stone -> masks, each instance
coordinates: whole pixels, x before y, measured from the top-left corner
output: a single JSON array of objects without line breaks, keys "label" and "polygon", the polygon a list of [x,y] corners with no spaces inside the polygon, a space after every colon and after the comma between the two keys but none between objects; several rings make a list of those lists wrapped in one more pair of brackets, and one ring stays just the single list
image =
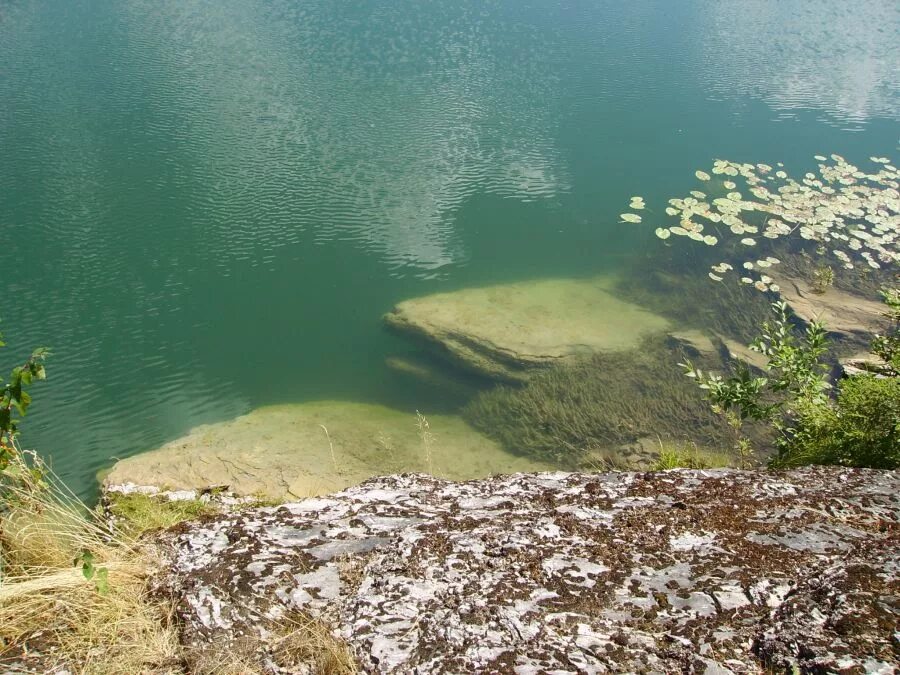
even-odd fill
[{"label": "stone", "polygon": [[324,401],[264,407],[232,420],[199,427],[160,448],[118,461],[104,478],[104,485],[154,486],[166,490],[193,490],[222,485],[235,494],[280,500],[301,498],[338,490],[376,475],[407,471],[424,471],[452,479],[467,479],[501,473],[550,469],[547,464],[510,454],[455,415],[428,415],[428,454],[423,445],[415,411],[403,412],[377,405],[337,401]]},{"label": "stone", "polygon": [[744,362],[758,370],[765,370],[769,360],[760,353],[750,349],[748,345],[732,338],[715,333],[710,335],[698,330],[683,330],[669,333],[670,344],[683,350],[690,356],[703,358],[710,362],[714,362],[727,355],[727,359],[736,359]]},{"label": "stone", "polygon": [[878,377],[888,377],[894,375],[894,371],[884,360],[872,353],[861,353],[849,357],[841,358],[839,364],[843,375],[848,377],[858,375],[869,374]]},{"label": "stone", "polygon": [[759,370],[766,370],[768,363],[768,359],[762,354],[753,350],[747,345],[737,340],[723,336],[719,336],[730,357],[742,361]]},{"label": "stone", "polygon": [[[900,473],[832,467],[810,467],[789,472],[719,470],[640,473],[528,473],[453,484],[419,474],[378,478],[336,494],[271,508],[257,508],[184,524],[158,537],[164,567],[155,584],[175,600],[184,642],[191,653],[225,649],[270,664],[272,625],[298,611],[327,626],[348,646],[364,673],[518,672],[751,672],[896,672],[900,664],[894,633],[900,618]],[[281,672],[306,672],[300,664]]]},{"label": "stone", "polygon": [[403,356],[390,356],[385,359],[385,365],[397,374],[408,377],[452,395],[467,399],[472,397],[477,391],[475,386],[461,377],[453,377],[457,373],[447,372],[449,368],[436,367],[430,360],[417,355],[405,355]]},{"label": "stone", "polygon": [[885,324],[885,305],[878,301],[847,292],[830,286],[821,294],[814,292],[810,283],[803,279],[770,273],[781,288],[780,294],[797,317],[807,324],[814,320],[822,321],[829,332],[842,337],[855,337],[868,341],[873,333]]},{"label": "stone", "polygon": [[717,358],[719,355],[719,349],[711,337],[704,332],[699,330],[683,330],[670,332],[668,337],[670,344],[687,352],[689,356],[708,358]]},{"label": "stone", "polygon": [[441,355],[482,375],[508,381],[521,381],[528,378],[530,371],[596,352],[628,350],[638,345],[644,336],[665,332],[669,327],[668,320],[614,296],[615,279],[606,277],[583,279],[542,279],[441,293],[401,302],[383,318],[387,326],[403,334],[418,338]]}]

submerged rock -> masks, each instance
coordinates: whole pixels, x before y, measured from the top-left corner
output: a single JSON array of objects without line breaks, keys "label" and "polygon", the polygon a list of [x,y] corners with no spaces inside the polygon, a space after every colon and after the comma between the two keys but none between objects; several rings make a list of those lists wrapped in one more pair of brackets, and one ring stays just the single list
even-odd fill
[{"label": "submerged rock", "polygon": [[797,317],[806,323],[816,320],[822,321],[828,331],[843,337],[856,337],[868,342],[872,333],[877,331],[885,322],[884,314],[885,306],[880,302],[838,289],[832,286],[825,289],[824,293],[816,293],[808,281],[801,278],[772,274],[780,287],[780,293]]},{"label": "submerged rock", "polygon": [[[523,471],[548,469],[547,464],[512,455],[472,428],[459,417],[442,415],[427,416],[428,429],[418,429],[416,415],[377,405],[336,401],[262,407],[234,420],[199,427],[160,448],[119,461],[104,478],[104,485],[155,486],[169,490],[188,490],[219,486],[241,496],[253,495],[271,499],[301,498],[340,489],[377,475],[408,471],[423,471],[456,480]],[[421,432],[427,432],[426,443]]]},{"label": "submerged rock", "polygon": [[385,359],[385,365],[395,373],[405,376],[443,391],[449,394],[469,399],[477,390],[473,384],[459,377],[454,377],[449,368],[436,367],[430,360],[418,355],[406,355],[402,356],[390,356]]},{"label": "submerged rock", "polygon": [[892,367],[877,355],[866,352],[843,358],[839,360],[839,365],[844,376],[869,375],[873,375],[877,377],[886,377],[893,376],[894,372]]},{"label": "submerged rock", "polygon": [[635,347],[643,336],[665,332],[669,325],[667,320],[640,307],[617,298],[613,293],[614,280],[607,278],[585,279],[546,279],[467,289],[418,298],[399,303],[384,319],[388,326],[403,333],[419,337],[451,360],[486,376],[511,381],[526,380],[530,369],[549,366],[577,356],[606,351],[621,351]]},{"label": "submerged rock", "polygon": [[199,656],[206,650],[224,650],[271,665],[271,638],[280,618],[299,612],[331,626],[367,672],[558,672],[897,672],[900,654],[894,633],[900,619],[900,553],[900,477],[897,473],[833,468],[806,468],[786,473],[682,470],[656,473],[525,474],[454,484],[416,474],[379,478],[330,496],[272,508],[255,509],[182,526],[161,539],[168,570],[158,583],[175,598],[186,644]]}]

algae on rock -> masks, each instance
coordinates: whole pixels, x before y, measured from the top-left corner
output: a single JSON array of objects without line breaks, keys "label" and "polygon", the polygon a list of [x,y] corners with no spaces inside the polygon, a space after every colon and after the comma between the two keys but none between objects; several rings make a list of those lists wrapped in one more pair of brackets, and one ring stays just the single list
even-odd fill
[{"label": "algae on rock", "polygon": [[200,427],[156,450],[118,461],[103,481],[107,486],[128,483],[171,489],[191,489],[222,485],[241,496],[252,495],[273,499],[304,497],[341,489],[376,475],[433,469],[436,475],[452,479],[468,479],[496,474],[548,469],[546,464],[507,453],[499,445],[473,429],[459,417],[442,415],[427,416],[431,434],[428,458],[416,422],[415,410],[408,413],[376,405],[335,400],[263,407],[230,421]]},{"label": "algae on rock", "polygon": [[584,279],[543,279],[468,289],[416,298],[400,303],[383,318],[388,326],[402,333],[418,337],[448,359],[480,374],[507,381],[524,381],[533,370],[599,353],[627,350],[645,336],[664,332],[670,327],[667,320],[637,305],[624,301],[614,294],[615,279],[608,276]]}]

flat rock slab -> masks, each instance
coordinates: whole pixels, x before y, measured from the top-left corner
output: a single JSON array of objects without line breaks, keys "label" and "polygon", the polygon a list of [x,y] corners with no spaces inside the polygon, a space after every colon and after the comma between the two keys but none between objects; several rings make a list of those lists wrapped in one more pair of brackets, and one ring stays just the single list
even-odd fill
[{"label": "flat rock slab", "polygon": [[803,279],[772,274],[779,285],[782,298],[786,301],[797,317],[807,323],[816,320],[822,321],[828,331],[839,335],[860,337],[866,340],[870,339],[872,333],[884,327],[886,321],[884,314],[887,306],[876,300],[863,297],[829,286],[824,293],[816,293],[809,282]]},{"label": "flat rock slab", "polygon": [[408,471],[421,471],[456,480],[523,471],[547,470],[549,465],[510,454],[456,416],[428,415],[427,446],[423,441],[414,410],[408,413],[377,405],[336,401],[326,401],[265,407],[224,423],[201,426],[158,449],[118,461],[104,479],[106,487],[120,485],[153,486],[168,490],[191,490],[223,485],[238,496],[256,496],[280,500],[302,498],[341,489],[378,475]]},{"label": "flat rock slab", "polygon": [[526,378],[530,369],[545,367],[573,357],[597,352],[626,350],[635,347],[645,335],[665,332],[670,327],[667,320],[640,307],[617,298],[612,291],[615,280],[608,278],[546,279],[468,289],[422,297],[399,303],[384,319],[388,327],[423,339],[453,361],[486,376],[508,380],[520,380]]},{"label": "flat rock slab", "polygon": [[417,474],[379,478],[327,497],[217,517],[166,533],[161,541],[168,570],[160,580],[161,589],[175,596],[183,627],[183,640],[201,655],[204,649],[234,649],[270,664],[270,629],[282,615],[302,612],[328,624],[348,644],[364,671],[383,673],[694,672],[698,673],[821,672],[897,672],[900,650],[895,633],[900,619],[900,477],[897,473],[835,468],[809,468],[786,473],[682,470],[655,473],[525,474],[454,484]]}]

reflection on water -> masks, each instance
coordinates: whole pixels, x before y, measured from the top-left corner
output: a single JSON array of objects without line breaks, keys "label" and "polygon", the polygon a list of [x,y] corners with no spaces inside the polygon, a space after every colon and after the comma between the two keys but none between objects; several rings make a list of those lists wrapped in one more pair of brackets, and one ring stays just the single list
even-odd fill
[{"label": "reflection on water", "polygon": [[696,26],[698,43],[703,44],[706,67],[700,73],[719,97],[758,96],[777,110],[788,113],[796,109],[818,109],[833,117],[837,124],[850,129],[859,129],[873,117],[900,119],[897,96],[900,91],[900,4],[894,1],[850,2],[827,0],[821,2],[750,0],[727,2],[713,1],[707,3]]},{"label": "reflection on water", "polygon": [[[655,245],[653,212],[638,227],[617,225],[618,206],[638,192],[653,204],[685,189],[680,179],[718,155],[745,161],[806,162],[816,152],[889,154],[896,145],[898,20],[896,3],[786,3],[643,0],[626,3],[550,3],[539,0],[337,3],[322,0],[37,0],[0,3],[0,255],[6,292],[0,299],[11,359],[35,344],[55,350],[25,428],[27,442],[53,456],[56,467],[82,490],[109,459],[160,445],[199,424],[220,421],[266,404],[335,398],[447,413],[459,403],[444,392],[415,387],[383,365],[408,347],[380,328],[380,315],[402,299],[463,287],[546,277],[586,277],[608,273]],[[854,133],[814,120],[772,119],[769,107],[795,112],[806,107],[863,132]]]},{"label": "reflection on water", "polygon": [[276,247],[310,229],[315,240],[348,239],[363,241],[367,250],[380,252],[392,267],[437,268],[462,260],[466,254],[453,228],[452,213],[476,191],[526,199],[551,197],[566,189],[565,169],[552,140],[554,85],[548,62],[553,48],[533,29],[524,30],[516,41],[498,45],[493,40],[506,29],[499,19],[465,6],[437,5],[425,11],[411,4],[402,8],[232,1],[134,2],[123,5],[129,29],[146,51],[132,55],[139,66],[146,62],[161,70],[155,104],[191,121],[190,141],[205,165],[201,169],[212,190],[207,207],[221,209],[220,255],[229,256],[243,245]]}]

